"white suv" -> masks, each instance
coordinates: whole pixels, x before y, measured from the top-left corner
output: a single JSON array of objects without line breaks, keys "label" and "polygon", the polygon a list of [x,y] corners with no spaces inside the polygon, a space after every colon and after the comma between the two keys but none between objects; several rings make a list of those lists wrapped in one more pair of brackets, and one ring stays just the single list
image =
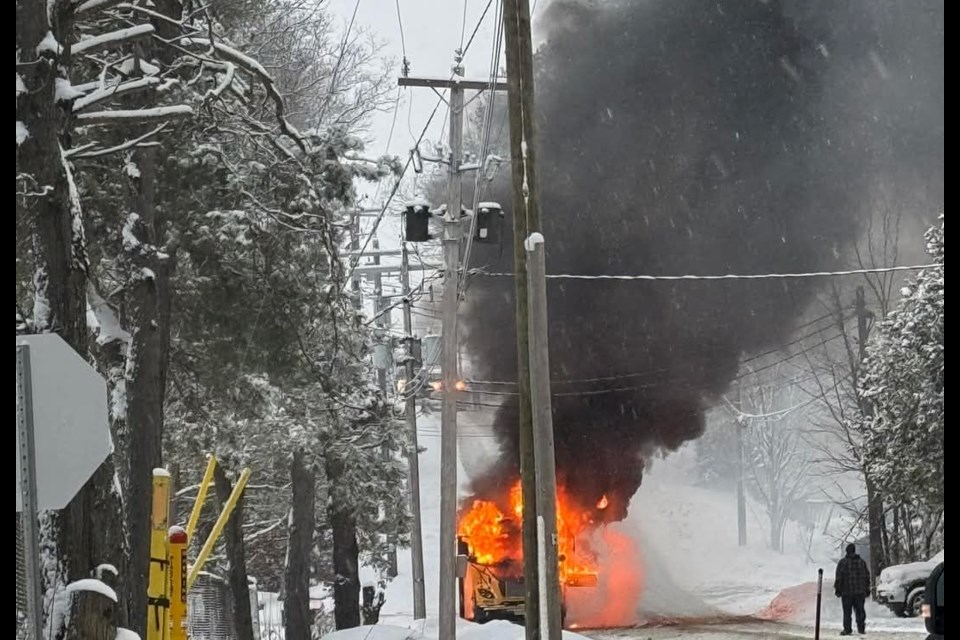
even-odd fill
[{"label": "white suv", "polygon": [[920,615],[924,599],[925,583],[932,572],[944,559],[944,552],[942,550],[926,562],[919,562],[890,566],[880,572],[877,588],[877,600],[891,609],[896,615],[904,617],[915,617]]}]

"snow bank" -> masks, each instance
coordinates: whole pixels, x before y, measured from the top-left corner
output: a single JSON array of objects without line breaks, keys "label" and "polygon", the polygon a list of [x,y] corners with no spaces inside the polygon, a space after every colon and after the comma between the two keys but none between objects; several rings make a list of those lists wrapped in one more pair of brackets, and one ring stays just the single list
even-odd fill
[{"label": "snow bank", "polygon": [[[333,632],[322,637],[322,640],[438,640],[438,622],[435,618],[413,623],[408,627],[387,625],[365,626]],[[457,637],[461,640],[524,640],[524,627],[504,621],[493,621],[483,625],[474,624],[458,619],[457,628]],[[586,637],[572,632],[563,631],[563,640],[588,640]]]},{"label": "snow bank", "polygon": [[[809,627],[815,625],[816,613],[816,597],[817,585],[814,581],[783,589],[767,607],[756,615],[760,618],[780,622],[786,622]],[[889,631],[926,633],[924,624],[921,618],[905,619],[897,618],[884,606],[868,600],[866,604],[867,624],[867,631]],[[839,598],[834,596],[832,580],[824,580],[821,611],[821,626],[828,629],[841,629],[842,610]]]}]

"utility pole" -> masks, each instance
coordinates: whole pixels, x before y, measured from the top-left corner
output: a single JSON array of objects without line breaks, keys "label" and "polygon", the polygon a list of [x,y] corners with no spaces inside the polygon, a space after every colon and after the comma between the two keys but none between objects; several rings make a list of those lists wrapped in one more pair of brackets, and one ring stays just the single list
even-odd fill
[{"label": "utility pole", "polygon": [[[353,211],[350,217],[350,248],[353,253],[359,251],[360,246],[359,242],[360,230],[360,218],[361,212]],[[354,273],[351,279],[351,289],[354,308],[358,311],[362,310],[362,296],[360,284],[361,275]],[[355,258],[359,261],[359,257]]]},{"label": "utility pole", "polygon": [[745,476],[744,444],[743,440],[746,421],[743,412],[743,393],[742,386],[739,386],[739,414],[735,417],[736,427],[738,462],[737,498],[738,518],[738,546],[747,546],[746,517]]},{"label": "utility pole", "polygon": [[[448,194],[443,225],[444,285],[441,307],[442,317],[442,350],[441,363],[442,377],[441,450],[439,598],[439,637],[445,640],[454,640],[456,636],[456,619],[458,608],[456,601],[456,560],[457,466],[457,357],[458,353],[457,330],[457,313],[459,298],[459,253],[460,249],[462,192],[461,177],[464,90],[469,89],[480,91],[490,88],[491,83],[483,81],[467,81],[459,78],[441,79],[401,77],[398,81],[399,86],[426,87],[436,90],[449,89],[449,136],[450,156],[448,166]],[[500,89],[503,83],[493,83],[495,89]],[[457,59],[457,72],[462,71]]]},{"label": "utility pole", "polygon": [[538,570],[537,515],[540,507],[536,499],[535,461],[529,364],[527,271],[524,241],[531,233],[540,231],[539,186],[536,168],[536,143],[534,123],[534,84],[529,0],[504,0],[503,13],[507,67],[513,201],[516,319],[518,366],[518,418],[520,465],[523,511],[523,544],[525,587],[525,623],[527,640],[538,640],[541,579]]},{"label": "utility pole", "polygon": [[[867,495],[868,519],[868,533],[870,548],[870,571],[873,591],[875,591],[876,581],[883,564],[882,541],[883,517],[883,510],[882,499],[878,497],[876,488],[870,475],[865,473],[865,483]],[[866,347],[869,336],[869,321],[872,314],[866,309],[865,293],[863,285],[856,288],[855,311],[857,317],[858,337],[858,358],[856,374],[853,379],[857,389],[862,379],[862,369],[866,354]],[[858,394],[860,409],[864,417],[872,415],[872,407],[869,400]]]},{"label": "utility pole", "polygon": [[[387,354],[391,353],[388,330],[391,324],[389,320],[390,316],[387,301],[383,294],[382,272],[378,270],[374,275],[374,315],[379,334],[378,338],[384,346],[383,353]],[[388,548],[387,552],[388,560],[387,575],[391,578],[398,576],[398,564],[396,540],[395,534],[387,533]],[[383,358],[376,369],[379,389],[386,400],[387,394],[387,373],[386,366],[388,362],[392,362],[392,358]],[[381,263],[380,245],[377,238],[372,238],[374,265],[378,267]],[[382,448],[382,455],[385,461],[391,460],[392,452],[385,444]]]},{"label": "utility pole", "polygon": [[451,154],[450,159],[447,209],[443,225],[444,287],[441,305],[442,317],[442,346],[441,367],[442,379],[440,525],[440,550],[439,637],[454,639],[456,634],[456,547],[457,475],[457,348],[458,330],[457,323],[459,260],[461,185],[459,169],[462,153],[462,129],[463,89],[453,85],[450,92],[449,134]]},{"label": "utility pole", "polygon": [[537,515],[537,529],[539,584],[541,599],[539,613],[540,640],[562,640],[561,598],[558,561],[556,514],[556,480],[549,359],[548,321],[544,237],[538,232],[534,232],[526,240],[528,267],[530,370],[532,397],[532,417],[536,455]]},{"label": "utility pole", "polygon": [[417,430],[416,397],[413,381],[415,376],[413,352],[412,305],[409,278],[409,259],[406,241],[402,245],[401,279],[403,302],[403,317],[404,339],[406,343],[405,363],[406,383],[403,392],[405,396],[405,419],[410,441],[408,460],[408,483],[410,495],[410,506],[412,518],[411,547],[411,558],[413,590],[414,620],[426,618],[425,603],[425,593],[419,475],[419,450]]}]

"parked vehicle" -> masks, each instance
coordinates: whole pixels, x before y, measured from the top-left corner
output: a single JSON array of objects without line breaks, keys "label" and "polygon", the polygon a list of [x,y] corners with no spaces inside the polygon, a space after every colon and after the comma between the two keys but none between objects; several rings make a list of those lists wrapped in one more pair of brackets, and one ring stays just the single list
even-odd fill
[{"label": "parked vehicle", "polygon": [[916,617],[921,615],[924,598],[926,583],[931,574],[944,560],[944,552],[941,551],[925,562],[919,562],[890,566],[881,571],[877,586],[877,600],[888,607],[897,615],[903,617]]}]

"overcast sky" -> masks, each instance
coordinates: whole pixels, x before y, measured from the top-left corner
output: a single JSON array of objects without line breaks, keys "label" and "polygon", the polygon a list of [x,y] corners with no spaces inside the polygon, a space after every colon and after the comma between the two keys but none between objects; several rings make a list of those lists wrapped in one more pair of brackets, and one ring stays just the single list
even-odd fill
[{"label": "overcast sky", "polygon": [[[395,0],[350,0],[327,0],[327,7],[339,18],[341,33],[346,29],[355,7],[357,11],[354,27],[371,30],[383,44],[383,56],[394,61],[396,78],[400,76],[405,43],[406,56],[411,64],[410,76],[449,77],[453,62],[454,50],[460,46],[462,31],[465,44],[484,11],[488,0],[466,0],[466,26],[464,30],[464,2],[451,0],[399,0],[404,35],[402,44]],[[436,96],[431,90],[423,88],[403,88],[391,144],[386,148],[394,112],[377,114],[373,119],[369,131],[369,155],[393,154],[405,161],[417,137],[427,121],[436,102]],[[484,18],[464,60],[465,78],[487,80],[496,19],[494,2]],[[383,249],[398,247],[400,227],[398,216],[388,215],[378,229],[377,236]],[[360,187],[368,199],[363,206],[380,206],[392,186],[385,181],[378,194],[374,186]],[[443,136],[446,110],[440,109],[424,137],[428,141],[439,141]],[[387,277],[384,283],[384,292],[393,293],[397,288],[396,277]],[[415,311],[415,323],[421,326],[434,324]],[[364,231],[368,231],[372,225],[372,219],[362,219]],[[395,257],[385,257],[382,262],[389,264],[397,262]],[[402,192],[409,195],[411,187],[409,179]],[[392,318],[393,324],[399,322],[399,313]],[[430,253],[429,247],[424,245],[423,250]],[[420,277],[413,277],[415,286]],[[373,285],[365,283],[365,290]]]},{"label": "overcast sky", "polygon": [[[406,54],[411,66],[411,76],[450,76],[454,50],[460,46],[464,20],[464,2],[449,0],[399,0]],[[370,151],[379,154],[385,151],[405,159],[414,141],[426,122],[436,102],[436,97],[430,89],[410,88],[401,91],[401,102],[394,133],[389,149],[385,149],[393,117],[392,113],[378,114],[373,120],[370,132],[372,138]],[[372,30],[384,45],[383,56],[395,60],[396,77],[400,75],[403,52],[395,0],[358,0],[328,0],[328,7],[340,18],[342,30],[346,28],[355,6],[359,7],[354,28],[361,27]],[[495,6],[490,7],[464,60],[467,79],[487,79],[495,22]],[[464,42],[469,38],[487,4],[487,0],[466,0],[466,23]],[[441,110],[434,119],[425,139],[435,141],[441,137],[445,114]]]}]

